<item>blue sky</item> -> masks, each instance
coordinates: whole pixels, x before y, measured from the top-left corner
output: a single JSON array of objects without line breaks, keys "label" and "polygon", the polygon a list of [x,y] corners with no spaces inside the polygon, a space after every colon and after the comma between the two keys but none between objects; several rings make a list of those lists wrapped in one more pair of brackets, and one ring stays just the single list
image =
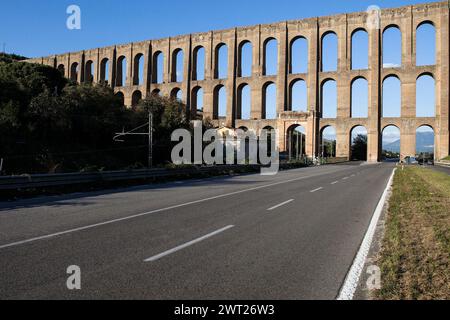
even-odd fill
[{"label": "blue sky", "polygon": [[[0,11],[0,44],[6,43],[6,51],[34,57],[142,40],[155,39],[169,36],[263,23],[357,11],[365,11],[369,5],[377,5],[381,7],[392,7],[427,2],[420,0],[347,0],[343,1],[327,0],[314,1],[298,0],[231,0],[223,1],[201,0],[175,0],[169,1],[139,0],[22,0],[20,1],[2,1],[2,7]],[[78,31],[71,31],[66,28],[66,8],[71,4],[80,5],[82,12],[82,29]]]}]

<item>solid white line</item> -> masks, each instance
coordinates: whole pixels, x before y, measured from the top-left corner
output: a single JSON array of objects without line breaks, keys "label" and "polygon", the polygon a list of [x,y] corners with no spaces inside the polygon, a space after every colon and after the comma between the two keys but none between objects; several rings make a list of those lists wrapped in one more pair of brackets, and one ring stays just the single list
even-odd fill
[{"label": "solid white line", "polygon": [[36,237],[24,240],[2,245],[0,245],[0,250],[3,249],[41,240],[42,240],[51,238],[76,232],[82,231],[90,229],[123,221],[129,220],[148,215],[185,207],[190,205],[197,204],[209,201],[227,197],[239,194],[258,190],[289,183],[323,175],[327,174],[329,172],[321,172],[321,173],[278,182],[233,192],[193,201],[167,207],[133,215],[128,216],[99,223],[88,225],[59,232]]},{"label": "solid white line", "polygon": [[285,205],[294,201],[294,199],[290,199],[290,200],[284,202],[268,209],[266,210],[271,211]]},{"label": "solid white line", "polygon": [[339,181],[335,181],[331,183],[331,185],[335,185],[335,184],[339,183]]},{"label": "solid white line", "polygon": [[370,224],[362,243],[351,267],[347,275],[338,297],[337,300],[352,300],[354,296],[361,275],[371,246],[378,222],[381,215],[387,199],[388,193],[392,185],[396,169],[394,169],[384,191],[376,208]]},{"label": "solid white line", "polygon": [[181,245],[149,258],[144,260],[144,262],[153,262],[173,253],[174,253],[188,247],[205,240],[223,232],[234,227],[234,225],[230,225],[228,226],[223,228],[215,231],[206,235]]},{"label": "solid white line", "polygon": [[313,193],[323,189],[323,187],[320,187],[316,189],[310,191],[310,193]]}]

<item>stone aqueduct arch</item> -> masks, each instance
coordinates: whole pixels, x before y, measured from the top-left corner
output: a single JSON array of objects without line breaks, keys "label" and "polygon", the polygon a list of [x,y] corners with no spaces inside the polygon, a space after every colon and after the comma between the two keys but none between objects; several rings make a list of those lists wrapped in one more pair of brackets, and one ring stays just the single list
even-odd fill
[{"label": "stone aqueduct arch", "polygon": [[[183,101],[189,106],[194,105],[193,91],[204,90],[202,117],[212,119],[217,125],[225,123],[229,127],[245,127],[258,133],[263,128],[269,126],[277,129],[280,151],[287,151],[286,140],[287,129],[294,125],[302,125],[306,130],[306,152],[308,156],[318,155],[320,151],[320,132],[329,125],[336,129],[337,143],[336,152],[338,157],[349,157],[350,151],[349,138],[353,127],[360,125],[368,130],[368,161],[380,161],[382,129],[389,125],[396,125],[401,131],[401,155],[415,155],[415,130],[422,125],[428,125],[435,129],[435,158],[442,158],[449,155],[449,8],[446,1],[381,10],[379,28],[368,28],[368,12],[346,14],[215,31],[88,50],[29,60],[33,62],[53,66],[64,72],[66,77],[82,82],[92,81],[98,83],[108,79],[108,84],[122,96],[127,107],[136,103],[136,97],[158,93],[168,96],[177,89],[181,90]],[[435,80],[436,116],[432,118],[415,118],[416,79],[423,74],[431,75]],[[416,29],[424,23],[431,23],[436,29],[436,64],[429,66],[416,66]],[[389,76],[395,76],[401,80],[401,118],[382,118],[382,81]],[[402,40],[401,47],[402,66],[397,68],[383,66],[383,30],[395,25],[400,31]],[[351,84],[360,77],[368,81],[369,117],[360,119],[351,117]],[[364,70],[352,70],[352,35],[361,29],[368,33],[369,67]],[[333,32],[338,38],[338,56],[337,71],[321,72],[321,38]],[[337,82],[337,118],[324,120],[321,115],[321,84],[329,79]],[[292,60],[290,45],[298,38],[307,39],[308,60],[307,73],[295,74],[290,73]],[[290,87],[297,80],[306,81],[308,108],[307,112],[290,112]],[[269,39],[276,39],[278,46],[278,75],[264,76],[264,47]],[[274,83],[276,87],[277,120],[263,119],[263,91],[267,83]],[[244,84],[249,86],[251,93],[251,120],[239,120],[239,90]],[[250,77],[240,77],[240,48],[246,43],[252,43],[252,73]],[[217,87],[224,87],[227,93],[227,118],[218,120],[214,111],[216,91]],[[228,74],[226,79],[217,79],[218,47],[227,45],[228,55]],[[183,53],[183,82],[175,82],[173,58],[181,49]],[[195,59],[200,48],[204,48],[204,80],[197,80]],[[156,83],[156,54],[162,54],[164,62],[163,83]],[[126,76],[121,87],[116,86],[119,78],[117,64],[123,56],[126,60]],[[136,79],[136,57],[144,57],[144,68],[142,85],[138,85]],[[92,62],[93,73],[91,79],[86,74],[86,64]],[[109,70],[104,70],[105,61],[108,61]]]}]

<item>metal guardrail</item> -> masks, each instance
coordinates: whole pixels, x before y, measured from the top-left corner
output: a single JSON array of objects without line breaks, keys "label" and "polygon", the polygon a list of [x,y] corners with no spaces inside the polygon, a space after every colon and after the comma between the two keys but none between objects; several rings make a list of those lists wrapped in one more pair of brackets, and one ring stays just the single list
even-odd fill
[{"label": "metal guardrail", "polygon": [[[151,180],[159,178],[174,178],[193,175],[215,174],[228,173],[233,170],[238,171],[251,172],[261,170],[261,165],[220,165],[218,166],[194,166],[186,168],[174,169],[142,169],[98,172],[82,173],[42,174],[25,175],[15,176],[0,176],[0,191],[24,190],[38,188],[64,186],[82,184],[108,182],[142,180]],[[282,161],[280,164],[280,169],[298,168],[306,164],[298,163],[290,163]]]},{"label": "metal guardrail", "polygon": [[197,167],[177,169],[152,169],[112,171],[104,172],[80,173],[48,174],[43,174],[0,177],[0,190],[15,190],[50,187],[89,183],[109,182],[129,180],[144,180],[158,178],[164,178],[202,174],[219,173],[234,170],[257,170],[261,167],[257,165],[222,165],[224,166],[204,167]]}]

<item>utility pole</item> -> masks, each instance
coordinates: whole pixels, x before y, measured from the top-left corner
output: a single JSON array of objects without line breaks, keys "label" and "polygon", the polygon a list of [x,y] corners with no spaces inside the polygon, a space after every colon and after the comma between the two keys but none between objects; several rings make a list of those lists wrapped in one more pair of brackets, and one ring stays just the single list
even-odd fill
[{"label": "utility pole", "polygon": [[[149,109],[149,119],[148,123],[145,124],[132,130],[127,132],[117,133],[113,140],[119,142],[124,142],[123,140],[119,140],[119,138],[124,137],[128,135],[147,135],[148,137],[148,167],[150,170],[153,166],[153,114]],[[146,133],[142,133],[134,132],[145,127],[148,126],[148,132]]]},{"label": "utility pole", "polygon": [[150,110],[149,113],[149,129],[148,136],[149,134],[148,141],[148,148],[149,152],[148,161],[148,167],[151,168],[153,167],[153,114]]}]

